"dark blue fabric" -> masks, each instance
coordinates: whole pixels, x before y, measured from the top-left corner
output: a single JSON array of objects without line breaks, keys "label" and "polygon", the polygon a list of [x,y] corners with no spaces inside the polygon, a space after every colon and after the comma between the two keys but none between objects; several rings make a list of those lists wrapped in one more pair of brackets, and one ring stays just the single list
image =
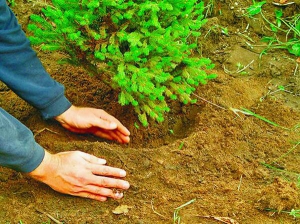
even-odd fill
[{"label": "dark blue fabric", "polygon": [[[46,119],[59,115],[68,109],[71,105],[64,95],[64,87],[59,83],[52,79],[48,73],[46,72],[36,54],[32,49],[29,42],[17,21],[13,13],[7,5],[5,0],[0,0],[0,80],[2,81],[19,96],[41,111],[42,116]],[[2,109],[0,107],[0,165],[12,168],[18,171],[29,172],[33,170],[40,164],[44,157],[44,149],[36,143],[33,137],[32,132],[17,120]]]},{"label": "dark blue fabric", "polygon": [[42,161],[45,153],[43,148],[35,142],[32,132],[25,126],[16,119],[0,107],[0,165],[11,168],[17,171],[29,172],[35,169]]},{"label": "dark blue fabric", "polygon": [[35,52],[31,48],[30,43],[21,29],[14,15],[7,5],[5,0],[0,0],[0,80],[7,84],[13,91],[32,105],[40,110],[44,118],[50,118],[59,115],[68,109],[71,105],[64,95],[64,87],[59,83],[52,79],[43,67]]}]

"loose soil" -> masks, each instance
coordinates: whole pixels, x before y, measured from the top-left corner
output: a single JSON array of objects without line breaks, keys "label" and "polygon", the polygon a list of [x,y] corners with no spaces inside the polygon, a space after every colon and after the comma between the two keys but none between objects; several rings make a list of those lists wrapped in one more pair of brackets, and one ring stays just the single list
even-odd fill
[{"label": "loose soil", "polygon": [[[175,103],[163,124],[151,123],[148,128],[135,128],[134,123],[138,120],[131,107],[121,107],[117,102],[117,93],[97,82],[97,78],[88,76],[82,69],[65,65],[58,65],[55,61],[62,56],[58,53],[38,53],[47,71],[57,80],[65,85],[67,97],[76,105],[102,108],[116,117],[131,131],[131,142],[127,145],[121,145],[90,136],[74,134],[65,130],[57,123],[51,120],[45,121],[41,119],[38,111],[19,98],[4,85],[0,85],[0,106],[16,117],[33,131],[37,142],[52,153],[70,150],[80,150],[106,159],[109,165],[124,168],[128,174],[126,178],[131,184],[131,188],[124,193],[125,197],[121,201],[109,200],[105,203],[59,194],[47,186],[31,179],[24,174],[0,167],[0,223],[54,223],[47,214],[62,222],[74,224],[93,223],[133,223],[137,224],[160,223],[173,223],[173,215],[176,208],[193,199],[197,199],[180,210],[181,223],[191,224],[204,223],[221,223],[218,217],[229,217],[223,223],[296,223],[300,222],[285,212],[300,208],[300,198],[298,184],[300,152],[296,144],[300,139],[300,99],[300,70],[295,57],[282,50],[271,51],[260,59],[261,47],[248,48],[246,43],[261,45],[260,38],[269,32],[261,19],[250,20],[242,16],[246,7],[252,4],[251,0],[216,1],[215,6],[208,14],[209,20],[202,32],[201,45],[201,54],[211,59],[216,65],[214,73],[218,74],[218,78],[199,88],[195,94],[226,109],[222,109],[199,99],[197,104],[186,106]],[[25,30],[31,13],[38,13],[44,1],[26,1],[18,0],[17,5],[13,8]],[[246,108],[288,129],[276,127],[255,117],[233,112],[230,108]],[[299,2],[281,8],[289,15],[299,11]],[[271,1],[267,1],[266,13],[272,14],[280,6],[274,6]],[[128,211],[118,215],[111,212],[119,206],[126,207]],[[237,62],[247,67],[244,74],[237,73]],[[277,90],[281,84],[294,94],[283,92],[270,93]],[[228,35],[223,34],[221,27],[228,27]],[[269,169],[263,164],[272,164],[277,169]],[[288,155],[280,157],[293,148]]]}]

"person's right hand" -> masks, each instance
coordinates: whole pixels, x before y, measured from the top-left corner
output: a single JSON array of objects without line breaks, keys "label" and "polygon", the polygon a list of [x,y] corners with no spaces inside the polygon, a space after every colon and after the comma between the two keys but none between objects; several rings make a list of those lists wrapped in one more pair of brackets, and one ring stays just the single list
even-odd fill
[{"label": "person's right hand", "polygon": [[130,185],[127,181],[120,179],[126,176],[126,172],[122,169],[106,166],[106,161],[86,153],[78,151],[71,151],[52,154],[46,151],[45,156],[41,164],[32,172],[28,173],[31,177],[48,185],[53,189],[61,193],[93,199],[100,201],[105,201],[108,197],[116,199],[119,199],[123,197],[123,193],[121,193],[117,190],[124,190],[128,189]]}]

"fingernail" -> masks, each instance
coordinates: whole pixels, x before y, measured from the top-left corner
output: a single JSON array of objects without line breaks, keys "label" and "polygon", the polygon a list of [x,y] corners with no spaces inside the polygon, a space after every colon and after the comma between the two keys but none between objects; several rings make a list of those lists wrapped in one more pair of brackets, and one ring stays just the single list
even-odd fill
[{"label": "fingernail", "polygon": [[103,165],[104,163],[105,165],[107,161],[104,159],[100,159],[99,158],[98,163]]},{"label": "fingernail", "polygon": [[128,134],[129,135],[130,135],[130,131],[126,128],[125,128]]},{"label": "fingernail", "polygon": [[126,175],[126,171],[122,170],[121,170],[119,174],[120,174],[121,177],[125,177]]},{"label": "fingernail", "polygon": [[102,197],[101,196],[100,201],[105,202],[107,199],[108,198]]},{"label": "fingernail", "polygon": [[117,199],[121,199],[123,197],[123,193],[119,192],[117,192],[116,194],[115,192],[115,196]]},{"label": "fingernail", "polygon": [[127,181],[123,183],[123,189],[127,189],[131,186],[130,185]]},{"label": "fingernail", "polygon": [[124,138],[124,143],[126,143],[130,142],[130,138],[131,137],[127,136],[125,137]]}]

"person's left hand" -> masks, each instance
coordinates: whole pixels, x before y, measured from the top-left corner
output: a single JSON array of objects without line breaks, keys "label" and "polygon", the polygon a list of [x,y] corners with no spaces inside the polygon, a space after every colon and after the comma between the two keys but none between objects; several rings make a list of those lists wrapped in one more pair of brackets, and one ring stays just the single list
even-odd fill
[{"label": "person's left hand", "polygon": [[128,143],[130,140],[129,136],[130,134],[129,130],[124,126],[122,125],[120,121],[103,110],[94,108],[78,107],[72,105],[69,109],[60,115],[55,118],[63,127],[73,132],[80,133],[88,133],[93,134],[99,137],[105,138],[109,140],[115,140],[121,143]]}]

